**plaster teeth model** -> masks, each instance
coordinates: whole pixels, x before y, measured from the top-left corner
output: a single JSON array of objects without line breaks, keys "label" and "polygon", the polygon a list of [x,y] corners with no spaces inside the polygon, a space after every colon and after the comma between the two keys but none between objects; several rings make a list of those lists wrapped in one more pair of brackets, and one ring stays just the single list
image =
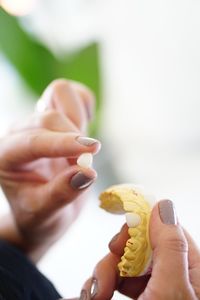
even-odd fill
[{"label": "plaster teeth model", "polygon": [[152,252],[149,239],[149,221],[152,208],[156,201],[153,197],[145,193],[143,189],[139,187],[129,184],[113,185],[100,194],[100,207],[111,213],[118,214],[125,214],[128,227],[129,227],[128,232],[130,237],[127,241],[124,251],[124,255],[121,257],[121,261],[118,265],[121,277],[134,277],[141,276],[150,272],[151,268],[152,258]]},{"label": "plaster teeth model", "polygon": [[93,159],[93,155],[90,153],[84,153],[80,155],[77,160],[77,164],[81,167],[86,168],[90,168],[92,165]]}]

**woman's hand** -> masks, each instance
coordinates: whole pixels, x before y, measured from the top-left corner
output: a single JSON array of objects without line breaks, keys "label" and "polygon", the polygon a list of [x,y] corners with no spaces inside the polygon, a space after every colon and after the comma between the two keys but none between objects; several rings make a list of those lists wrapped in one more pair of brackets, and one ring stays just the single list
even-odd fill
[{"label": "woman's hand", "polygon": [[100,144],[97,140],[91,139],[85,136],[88,121],[92,114],[94,104],[94,100],[91,92],[85,87],[78,83],[62,80],[56,80],[45,91],[40,101],[38,107],[42,112],[37,111],[22,124],[18,124],[9,134],[0,140],[0,183],[11,207],[12,214],[1,220],[0,227],[0,237],[5,239],[16,245],[26,252],[33,260],[37,260],[47,249],[50,245],[60,237],[74,220],[78,214],[84,201],[83,195],[89,186],[93,183],[96,178],[96,173],[92,168],[84,169],[77,166],[76,161],[78,156],[84,152],[97,153],[100,148]]},{"label": "woman's hand", "polygon": [[152,274],[135,278],[120,278],[117,266],[123,251],[128,236],[126,224],[123,226],[121,232],[112,239],[109,245],[110,253],[98,263],[94,271],[93,278],[89,279],[85,284],[82,291],[82,299],[106,300],[111,299],[115,290],[116,290],[132,299],[145,300],[195,300],[200,299],[200,251],[188,233],[184,231],[177,221],[172,201],[167,200],[163,200],[156,205],[153,210],[150,222],[150,238],[153,251],[153,265]]}]

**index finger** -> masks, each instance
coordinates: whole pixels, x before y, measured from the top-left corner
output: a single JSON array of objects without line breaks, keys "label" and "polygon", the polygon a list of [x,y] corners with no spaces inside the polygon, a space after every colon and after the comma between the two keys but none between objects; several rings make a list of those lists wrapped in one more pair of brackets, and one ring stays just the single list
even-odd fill
[{"label": "index finger", "polygon": [[121,229],[120,232],[115,235],[112,239],[109,244],[109,248],[111,252],[121,257],[123,255],[125,246],[127,241],[130,237],[128,233],[128,228],[127,224],[124,224]]},{"label": "index finger", "polygon": [[55,132],[43,129],[41,130],[35,130],[31,132],[25,132],[14,134],[10,136],[5,138],[1,143],[0,152],[0,166],[5,169],[12,169],[16,167],[20,164],[32,161],[36,159],[43,158],[53,158],[64,157],[68,158],[73,157],[77,157],[81,154],[85,152],[89,152],[93,154],[97,153],[100,148],[100,143],[98,140],[86,137],[82,137],[75,133],[71,133]]},{"label": "index finger", "polygon": [[96,266],[93,273],[93,277],[86,281],[83,287],[87,292],[87,294],[91,293],[91,289],[93,285],[94,279],[97,285],[96,289],[97,293],[95,296],[95,300],[111,299],[115,290],[117,290],[124,295],[132,297],[136,297],[142,293],[148,281],[148,277],[142,277],[132,278],[120,277],[118,268],[118,264],[123,253],[126,242],[128,238],[128,228],[126,224],[124,224],[120,232],[115,236],[113,238],[109,244],[109,247],[111,252],[102,259]]},{"label": "index finger", "polygon": [[[145,288],[149,278],[148,276],[139,277],[135,278],[130,278],[120,277],[119,274],[118,268],[117,266],[120,260],[120,257],[112,253],[109,253],[97,264],[95,268],[93,273],[93,277],[87,280],[83,286],[83,290],[85,290],[87,295],[91,295],[93,291],[91,290],[96,290],[95,296],[95,300],[111,299],[115,290],[117,290],[121,293],[132,298],[132,299],[138,297],[142,293]],[[94,288],[94,282],[96,286]]]}]

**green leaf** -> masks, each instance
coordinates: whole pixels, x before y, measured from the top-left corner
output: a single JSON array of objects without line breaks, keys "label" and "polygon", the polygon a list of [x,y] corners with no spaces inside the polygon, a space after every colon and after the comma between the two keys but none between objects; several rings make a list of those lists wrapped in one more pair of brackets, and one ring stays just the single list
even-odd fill
[{"label": "green leaf", "polygon": [[27,85],[38,95],[40,95],[47,85],[53,80],[57,78],[65,78],[77,80],[89,86],[94,92],[97,98],[97,122],[93,126],[93,131],[96,131],[100,113],[100,84],[98,50],[98,45],[94,43],[75,53],[71,53],[59,60],[49,51],[50,50],[22,29],[16,18],[7,14],[4,10],[0,9],[0,50],[4,55],[16,69]]}]

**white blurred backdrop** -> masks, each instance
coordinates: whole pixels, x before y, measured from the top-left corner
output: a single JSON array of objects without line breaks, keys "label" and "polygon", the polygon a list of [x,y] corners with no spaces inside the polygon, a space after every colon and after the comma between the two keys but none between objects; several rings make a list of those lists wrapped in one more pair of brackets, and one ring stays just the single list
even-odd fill
[{"label": "white blurred backdrop", "polygon": [[[33,12],[22,20],[23,26],[38,36],[58,55],[68,48],[72,49],[96,39],[100,44],[100,54],[103,85],[103,116],[100,131],[103,147],[104,155],[97,164],[100,174],[97,184],[80,218],[60,242],[55,245],[38,266],[50,278],[65,297],[78,296],[82,283],[90,274],[97,260],[106,254],[108,241],[119,229],[123,222],[123,217],[114,217],[103,212],[98,207],[97,195],[98,185],[104,186],[113,179],[106,177],[107,164],[111,165],[120,182],[136,182],[154,192],[157,198],[170,198],[175,202],[180,220],[200,245],[200,221],[199,217],[200,205],[200,87],[200,17],[200,2],[195,0],[172,1],[146,0],[67,0],[42,0]],[[33,102],[24,100],[35,97],[26,90],[14,71],[4,58],[0,56],[0,130],[2,134],[6,127],[14,120],[25,115],[31,111]],[[121,299],[118,294],[115,299]]]}]

